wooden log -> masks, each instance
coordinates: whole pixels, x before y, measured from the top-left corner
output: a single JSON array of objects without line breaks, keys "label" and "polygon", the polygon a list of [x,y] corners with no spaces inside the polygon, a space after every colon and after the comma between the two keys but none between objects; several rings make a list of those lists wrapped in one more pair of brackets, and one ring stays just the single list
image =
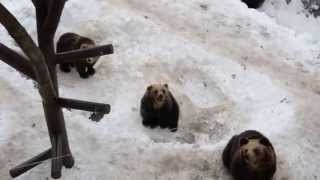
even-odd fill
[{"label": "wooden log", "polygon": [[23,163],[15,167],[10,170],[10,174],[13,178],[17,177],[31,169],[36,166],[40,164],[44,161],[50,158],[51,158],[51,148],[42,153]]},{"label": "wooden log", "polygon": [[[64,122],[62,111],[60,106],[56,102],[56,98],[58,94],[58,85],[56,76],[56,71],[54,59],[55,59],[54,53],[53,38],[48,37],[42,30],[38,29],[38,39],[40,50],[36,45],[26,31],[13,15],[0,3],[0,23],[4,25],[4,26],[33,64],[33,70],[35,74],[39,87],[39,92],[41,96],[45,113],[46,120],[51,141],[53,147],[55,143],[55,138],[55,134],[62,134],[62,150],[64,154],[71,154],[70,149],[68,143],[67,134]],[[37,13],[37,22],[38,28],[42,26],[41,21],[46,15],[46,11],[41,11],[41,13]],[[73,165],[74,161],[72,155],[68,158],[62,160],[64,165],[68,163],[68,166]],[[38,9],[47,9],[44,7],[38,7]],[[51,28],[48,33],[52,33],[53,31]],[[61,0],[57,0],[57,3],[61,3]],[[45,2],[43,1],[37,1],[40,2]]]},{"label": "wooden log", "polygon": [[66,0],[55,0],[51,2],[47,2],[48,9],[46,18],[42,25],[42,31],[46,36],[46,38],[53,42],[53,39],[57,28],[60,21],[61,16]]},{"label": "wooden log", "polygon": [[59,178],[61,177],[61,173],[63,162],[63,156],[64,156],[62,148],[62,137],[60,134],[56,134],[53,138],[52,151],[52,161],[51,172],[51,176],[54,178]]},{"label": "wooden log", "polygon": [[44,56],[43,55],[39,48],[35,45],[33,41],[29,35],[26,31],[13,15],[0,3],[0,22],[6,29],[10,35],[14,38],[17,43],[28,57],[33,65],[33,70],[35,74],[37,81],[39,85],[39,91],[43,101],[53,101],[56,96],[55,90],[52,84],[50,77],[49,71],[45,62]]},{"label": "wooden log", "polygon": [[64,156],[63,159],[63,164],[65,168],[71,168],[73,167],[75,162],[72,154],[70,148],[67,136],[67,134],[63,134],[67,132],[66,131],[64,132],[62,132],[63,148],[63,153],[64,155],[68,155],[69,156]]},{"label": "wooden log", "polygon": [[34,80],[35,80],[35,76],[32,67],[31,62],[24,57],[13,50],[0,43],[0,59],[7,64],[18,71],[19,72]]},{"label": "wooden log", "polygon": [[47,17],[47,12],[48,8],[47,6],[47,2],[42,0],[32,0],[33,3],[36,11],[36,17],[37,31],[38,41],[41,38],[42,26],[44,22],[46,15]]},{"label": "wooden log", "polygon": [[62,98],[57,98],[57,102],[61,107],[74,109],[88,111],[93,112],[97,112],[107,114],[110,112],[110,105],[106,104],[92,102],[76,100],[72,99]]},{"label": "wooden log", "polygon": [[[45,58],[55,90],[58,97],[59,93],[58,82],[57,76],[56,67],[56,59],[53,40],[56,29],[58,26],[60,18],[65,2],[65,0],[53,0],[45,1],[33,0],[37,1],[36,7],[37,26],[38,32],[38,43],[40,48],[44,54]],[[52,133],[57,131],[61,134],[62,140],[62,148],[63,154],[67,154],[69,155],[63,158],[63,165],[67,168],[72,168],[74,164],[74,159],[71,152],[69,145],[68,139],[63,113],[60,106],[55,103],[45,106],[51,107],[55,110],[47,114],[51,114],[55,117],[48,117],[46,118],[50,136],[52,136]]]},{"label": "wooden log", "polygon": [[64,63],[73,63],[78,60],[85,60],[85,58],[100,56],[110,54],[114,53],[113,52],[113,45],[109,44],[110,45],[104,45],[91,48],[82,49],[65,52],[59,53],[56,54],[56,62],[57,64]]}]

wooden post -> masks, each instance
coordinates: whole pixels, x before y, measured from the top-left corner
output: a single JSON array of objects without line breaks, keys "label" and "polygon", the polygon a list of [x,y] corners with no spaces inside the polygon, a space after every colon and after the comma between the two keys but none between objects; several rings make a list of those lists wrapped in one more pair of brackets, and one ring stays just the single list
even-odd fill
[{"label": "wooden post", "polygon": [[76,109],[81,110],[93,112],[97,112],[106,114],[110,112],[110,105],[99,103],[90,102],[86,101],[74,100],[75,99],[58,98],[57,101],[60,106],[66,108]]},{"label": "wooden post", "polygon": [[111,45],[103,45],[105,46],[101,46],[90,48],[82,49],[70,51],[67,52],[57,53],[57,64],[62,63],[74,63],[75,60],[81,60],[85,58],[97,56],[100,56],[109,54],[113,54],[113,46]]},{"label": "wooden post", "polygon": [[43,106],[51,144],[51,148],[43,153],[33,158],[10,170],[11,177],[16,177],[29,170],[47,159],[52,158],[51,177],[56,178],[61,177],[61,170],[62,166],[69,168],[73,167],[74,161],[69,145],[62,108],[65,107],[97,112],[103,115],[110,112],[110,105],[62,98],[59,97],[59,92],[56,66],[58,61],[75,61],[76,58],[83,57],[94,57],[113,53],[113,45],[107,45],[94,48],[56,54],[55,52],[53,39],[60,20],[61,14],[66,0],[32,0],[36,10],[36,16],[38,40],[38,47],[34,42],[24,28],[10,12],[0,2],[0,22],[14,39],[27,57],[23,57],[11,49],[0,43],[0,59],[18,71],[35,80],[38,84]]},{"label": "wooden post", "polygon": [[21,55],[12,50],[1,43],[0,44],[0,59],[7,64],[21,73],[34,80],[35,80],[35,77],[34,72],[33,72],[31,63],[25,58]]},{"label": "wooden post", "polygon": [[44,161],[50,158],[51,158],[51,148],[42,153],[27,161],[16,167],[11,170],[10,171],[10,175],[13,177],[17,177],[22,174],[36,166],[40,164]]}]

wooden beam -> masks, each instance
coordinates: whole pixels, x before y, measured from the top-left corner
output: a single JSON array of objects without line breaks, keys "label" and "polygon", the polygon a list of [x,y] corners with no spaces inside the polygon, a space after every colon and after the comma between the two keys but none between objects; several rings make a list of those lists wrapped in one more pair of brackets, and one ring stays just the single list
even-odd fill
[{"label": "wooden beam", "polygon": [[37,6],[38,0],[31,0],[35,8]]},{"label": "wooden beam", "polygon": [[61,150],[63,150],[63,154],[65,155],[63,158],[63,164],[65,168],[71,168],[73,167],[75,162],[70,149],[67,135],[67,131],[63,131],[61,136],[63,137],[62,140],[63,149]]},{"label": "wooden beam", "polygon": [[61,172],[63,163],[63,159],[62,142],[62,138],[60,134],[57,135],[53,137],[52,152],[52,159],[51,176],[54,178],[60,178],[61,176]]},{"label": "wooden beam", "polygon": [[[65,155],[61,160],[62,160],[63,164],[66,168],[72,168],[74,164],[74,160],[72,154],[70,150],[65,123],[62,110],[59,104],[55,101],[51,104],[47,104],[43,102],[43,106],[45,113],[46,120],[49,133],[52,146],[52,147],[56,147],[57,145],[55,144],[61,144],[62,142],[62,154]],[[57,136],[58,134],[61,138],[61,142],[57,143]]]},{"label": "wooden beam", "polygon": [[48,68],[45,62],[44,56],[38,47],[34,43],[32,39],[23,27],[11,13],[0,3],[0,22],[14,39],[33,64],[33,70],[35,74],[37,81],[39,85],[39,91],[43,101],[53,101],[56,96],[56,93],[51,80]]},{"label": "wooden beam", "polygon": [[107,114],[110,112],[110,105],[106,104],[92,102],[76,100],[72,99],[61,98],[57,98],[57,102],[61,107],[74,109],[88,111],[93,112],[97,112]]},{"label": "wooden beam", "polygon": [[33,3],[35,8],[36,16],[37,31],[37,35],[38,43],[39,45],[39,40],[41,36],[42,26],[46,16],[47,16],[47,6],[46,1],[40,0],[32,0]]},{"label": "wooden beam", "polygon": [[[57,104],[56,99],[58,92],[58,88],[56,78],[55,65],[49,64],[46,60],[50,61],[54,63],[54,51],[53,44],[51,40],[45,37],[45,32],[44,34],[40,33],[45,38],[40,40],[42,47],[41,51],[35,44],[29,35],[23,27],[11,13],[0,3],[0,22],[5,28],[17,43],[33,64],[33,70],[35,74],[39,87],[39,92],[41,96],[46,119],[52,146],[55,142],[55,134],[61,134],[63,137],[62,144],[62,148],[63,154],[70,154],[70,157],[63,159],[63,164],[67,167],[71,168],[74,163],[73,157],[72,157],[68,143],[66,130],[62,112],[61,107]],[[58,172],[56,175],[54,172],[54,176],[58,176]],[[52,78],[50,73],[52,71]],[[42,54],[45,53],[46,57]],[[51,71],[49,72],[49,67]],[[43,17],[39,17],[39,19]]]},{"label": "wooden beam", "polygon": [[[58,25],[65,1],[57,0],[38,0],[38,5],[36,9],[37,24],[38,36],[38,41],[39,47],[43,53],[50,72],[51,79],[57,95],[58,97],[59,93],[58,82],[56,68],[56,62],[54,44],[53,38],[54,38],[55,31]],[[49,133],[51,137],[53,132],[59,131],[62,138],[62,148],[63,154],[67,154],[69,155],[63,158],[63,165],[67,168],[72,168],[74,164],[74,159],[71,152],[69,145],[68,139],[63,113],[61,108],[56,102],[51,104],[44,104],[45,111],[49,106],[52,110],[47,110],[50,117],[46,117]],[[52,25],[50,22],[49,25],[53,27],[48,27],[44,22],[52,21]],[[58,10],[54,10],[55,7],[56,9],[59,5],[60,9]],[[52,17],[55,16],[51,13],[56,13],[57,17]]]},{"label": "wooden beam", "polygon": [[10,170],[10,175],[14,178],[19,176],[27,171],[40,164],[44,161],[50,158],[51,158],[51,148],[38,155],[27,161],[26,161],[20,165],[19,165],[15,167]]},{"label": "wooden beam", "polygon": [[1,60],[10,66],[15,69],[19,72],[34,80],[36,79],[32,68],[31,62],[24,57],[13,50],[5,46],[4,44],[0,43],[0,60]]},{"label": "wooden beam", "polygon": [[111,44],[107,45],[104,45],[91,48],[82,49],[70,51],[59,53],[56,54],[56,60],[57,64],[64,63],[72,63],[78,60],[83,60],[86,58],[100,56],[109,54],[113,54],[113,45]]},{"label": "wooden beam", "polygon": [[48,8],[47,15],[41,27],[44,33],[47,37],[48,39],[53,41],[54,35],[60,21],[61,16],[66,0],[51,0],[51,2],[48,2]]}]

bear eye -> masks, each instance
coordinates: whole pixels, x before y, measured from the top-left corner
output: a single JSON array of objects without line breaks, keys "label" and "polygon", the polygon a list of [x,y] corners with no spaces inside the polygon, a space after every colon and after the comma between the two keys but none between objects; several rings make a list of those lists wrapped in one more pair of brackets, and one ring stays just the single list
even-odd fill
[{"label": "bear eye", "polygon": [[95,62],[95,59],[93,58],[88,58],[86,59],[87,63],[92,64],[96,63]]},{"label": "bear eye", "polygon": [[158,94],[158,90],[155,90],[155,94]]},{"label": "bear eye", "polygon": [[88,58],[87,61],[88,63],[92,63],[92,59],[90,58]]},{"label": "bear eye", "polygon": [[243,138],[240,140],[240,146],[246,145],[249,141],[247,140],[249,139]]},{"label": "bear eye", "polygon": [[88,47],[88,45],[86,44],[82,44],[80,47],[80,49],[83,49]]},{"label": "bear eye", "polygon": [[163,95],[165,92],[165,90],[163,88],[162,91]]},{"label": "bear eye", "polygon": [[260,143],[266,146],[270,146],[268,145],[270,144],[267,138],[262,138],[261,140],[260,138]]}]

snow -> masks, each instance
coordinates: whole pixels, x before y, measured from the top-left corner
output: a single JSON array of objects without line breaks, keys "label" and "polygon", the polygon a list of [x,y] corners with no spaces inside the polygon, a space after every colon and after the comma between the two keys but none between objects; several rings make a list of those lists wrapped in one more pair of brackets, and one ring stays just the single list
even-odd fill
[{"label": "snow", "polygon": [[[309,13],[309,11],[304,8],[302,1],[298,0],[292,0],[288,5],[285,0],[266,0],[265,4],[264,4],[260,10],[265,12],[272,17],[279,23],[294,30],[298,33],[308,37],[312,41],[316,42],[320,40],[320,35],[319,33],[320,29],[319,22],[320,24],[320,19],[315,17]],[[305,2],[311,2],[315,3],[309,8],[315,10],[317,9],[316,5],[317,1],[309,0]]]},{"label": "snow", "polygon": [[[248,129],[255,129],[261,131],[272,141],[277,153],[277,171],[274,179],[279,180],[319,179],[320,159],[318,155],[320,148],[320,113],[318,109],[320,105],[320,45],[318,37],[319,19],[310,20],[303,15],[294,15],[300,8],[293,0],[288,9],[280,2],[281,6],[271,6],[269,1],[258,11],[247,8],[244,4],[237,0],[214,1],[210,0],[160,0],[156,1],[128,0],[88,0],[67,2],[56,37],[67,31],[73,31],[96,40],[98,44],[113,44],[116,52],[112,55],[101,57],[96,75],[89,79],[81,79],[75,71],[70,74],[59,73],[61,96],[111,104],[111,111],[99,124],[88,120],[89,112],[64,110],[71,149],[76,161],[75,167],[69,170],[63,170],[62,180],[89,180],[112,179],[126,180],[157,179],[197,180],[216,179],[232,179],[222,164],[221,153],[228,140],[235,134]],[[0,177],[5,180],[10,179],[8,172],[10,168],[24,161],[49,147],[49,141],[42,108],[41,101],[32,81],[26,79],[5,64],[0,62],[0,92],[1,96],[0,109]],[[149,83],[167,83],[180,105],[181,112],[179,132],[175,133],[159,129],[150,130],[142,127],[139,112],[140,99]],[[26,0],[20,0],[18,4],[9,0],[1,1],[14,13],[35,39],[36,33],[32,3]],[[50,179],[50,162],[47,161],[17,179],[36,180]],[[18,49],[1,26],[0,41],[12,47]],[[293,19],[286,25],[286,17]],[[306,29],[296,29],[301,26]]]}]

